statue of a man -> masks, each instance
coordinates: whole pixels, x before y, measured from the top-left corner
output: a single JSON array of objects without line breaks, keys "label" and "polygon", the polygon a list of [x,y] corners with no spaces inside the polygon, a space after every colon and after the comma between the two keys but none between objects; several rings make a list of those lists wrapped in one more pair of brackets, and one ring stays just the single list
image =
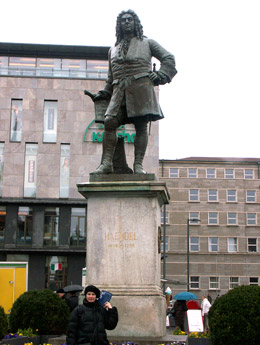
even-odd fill
[{"label": "statue of a man", "polygon": [[[176,73],[174,56],[153,40],[143,36],[143,29],[140,20],[134,11],[130,10],[120,12],[117,18],[116,31],[116,42],[114,47],[110,48],[109,53],[109,69],[107,81],[104,89],[98,92],[93,99],[95,101],[106,99],[110,99],[105,115],[104,123],[103,146],[103,153],[100,166],[92,173],[97,174],[108,174],[113,173],[113,158],[117,142],[117,128],[124,124],[130,123],[134,124],[136,132],[134,143],[134,165],[133,170],[135,174],[144,174],[143,163],[148,141],[147,125],[149,121],[155,121],[164,117],[161,110],[154,90],[154,86],[165,84],[170,82]],[[160,61],[161,65],[159,71],[152,71],[151,57],[154,57]]]}]

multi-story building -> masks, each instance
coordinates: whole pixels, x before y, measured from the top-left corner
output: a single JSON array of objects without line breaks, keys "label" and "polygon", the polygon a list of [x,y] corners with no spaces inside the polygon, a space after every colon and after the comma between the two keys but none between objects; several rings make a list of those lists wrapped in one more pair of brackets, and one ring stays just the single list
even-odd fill
[{"label": "multi-story building", "polygon": [[[94,124],[94,106],[92,100],[84,94],[85,88],[93,93],[104,88],[108,65],[107,57],[109,47],[68,46],[0,43],[0,227],[0,261],[28,262],[28,289],[47,287],[53,289],[72,283],[81,284],[81,271],[86,265],[86,231],[87,201],[77,192],[77,183],[88,181],[90,172],[96,169],[100,162],[102,151],[102,125]],[[153,124],[144,168],[158,175],[158,124]],[[121,128],[120,135],[125,137],[125,149],[129,167],[133,161],[133,145],[134,127],[129,125]]]},{"label": "multi-story building", "polygon": [[199,297],[208,293],[214,298],[239,285],[259,284],[260,276],[260,210],[259,206],[260,196],[260,158],[251,159],[243,158],[239,159],[231,158],[210,158],[192,157],[178,160],[160,160],[160,180],[166,182],[171,198],[170,203],[166,208],[165,218],[166,222],[166,278],[174,294],[187,289],[187,281],[189,281],[189,290],[195,292]]}]

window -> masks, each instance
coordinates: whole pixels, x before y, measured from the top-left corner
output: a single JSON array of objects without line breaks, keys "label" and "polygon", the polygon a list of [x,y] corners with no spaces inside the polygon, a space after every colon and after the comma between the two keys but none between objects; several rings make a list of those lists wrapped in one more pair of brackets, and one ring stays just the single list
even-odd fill
[{"label": "window", "polygon": [[209,212],[208,215],[208,224],[211,225],[217,225],[218,223],[218,213],[216,212]]},{"label": "window", "polygon": [[257,238],[248,238],[248,252],[257,252]]},{"label": "window", "polygon": [[49,208],[45,208],[45,212],[44,231],[44,240],[43,242],[44,246],[58,246],[59,242],[59,208],[51,207]]},{"label": "window", "polygon": [[210,277],[209,284],[209,289],[219,290],[219,277]]},{"label": "window", "polygon": [[238,251],[237,238],[228,238],[228,252],[236,252]]},{"label": "window", "polygon": [[232,289],[239,286],[239,277],[230,277],[229,282],[229,289]]},{"label": "window", "polygon": [[197,252],[199,252],[199,237],[190,237],[190,251]]},{"label": "window", "polygon": [[84,208],[72,208],[71,211],[71,215],[70,236],[70,245],[75,246],[85,246],[86,244],[86,227],[85,222],[86,224],[86,209]]},{"label": "window", "polygon": [[36,72],[37,76],[53,77],[54,76],[61,77],[61,59],[45,58],[37,58],[37,68]]},{"label": "window", "polygon": [[246,193],[246,202],[250,203],[252,202],[256,202],[256,191],[254,190],[247,190]]},{"label": "window", "polygon": [[256,219],[256,213],[248,213],[247,216],[247,225],[255,225],[257,224]]},{"label": "window", "polygon": [[234,169],[225,169],[225,178],[228,179],[234,179]]},{"label": "window", "polygon": [[200,277],[198,276],[190,276],[190,288],[193,289],[199,289],[200,287]]},{"label": "window", "polygon": [[[161,253],[164,253],[164,238],[165,237],[161,236]],[[165,250],[167,253],[168,249],[168,238],[166,235],[165,240]]]},{"label": "window", "polygon": [[22,131],[22,111],[23,101],[21,100],[12,99],[11,106],[11,122],[10,141],[13,142],[19,142],[21,141]]},{"label": "window", "polygon": [[62,144],[61,147],[60,166],[60,198],[68,198],[69,196],[69,188],[70,168],[70,145],[68,144]]},{"label": "window", "polygon": [[88,60],[87,63],[87,69],[88,77],[92,79],[93,78],[106,78],[108,71],[108,61],[96,60]]},{"label": "window", "polygon": [[24,57],[9,57],[9,74],[14,75],[24,75],[31,76],[35,75],[36,58]]},{"label": "window", "polygon": [[37,159],[38,145],[36,144],[26,144],[26,150],[25,155],[26,155],[25,160],[25,164],[24,185],[24,197],[36,197],[36,189],[37,169]]},{"label": "window", "polygon": [[199,193],[198,189],[190,189],[189,192],[189,201],[194,201],[192,202],[196,201],[199,201]]},{"label": "window", "polygon": [[249,280],[249,285],[258,285],[258,277],[250,277]]},{"label": "window", "polygon": [[253,179],[253,169],[245,169],[244,174],[245,179]]},{"label": "window", "polygon": [[216,172],[214,168],[208,168],[207,171],[207,178],[214,178],[212,179],[216,178]]},{"label": "window", "polygon": [[2,192],[3,178],[4,162],[4,143],[1,143],[0,141],[0,197],[2,196]]},{"label": "window", "polygon": [[188,177],[191,178],[197,178],[197,168],[189,168],[188,171]]},{"label": "window", "polygon": [[217,202],[218,200],[218,191],[216,190],[211,189],[209,190],[208,191],[208,201],[211,202]]},{"label": "window", "polygon": [[[63,72],[62,75],[64,76],[76,78],[76,77],[81,78],[87,77],[86,76],[86,60],[72,59],[62,59],[62,68]],[[67,71],[67,72],[65,75],[64,72]]]},{"label": "window", "polygon": [[169,177],[172,178],[178,178],[179,176],[179,172],[178,168],[170,168],[169,171]]},{"label": "window", "polygon": [[44,125],[43,142],[52,143],[56,143],[57,137],[57,117],[58,105],[57,101],[45,101],[44,104]]},{"label": "window", "polygon": [[5,230],[6,214],[6,207],[4,206],[0,206],[0,246],[3,246],[4,244],[5,234]]},{"label": "window", "polygon": [[209,248],[209,252],[218,252],[218,237],[210,237],[209,240],[208,244]]},{"label": "window", "polygon": [[228,212],[227,220],[227,224],[230,225],[237,225],[237,213],[232,212]]},{"label": "window", "polygon": [[237,202],[237,191],[235,190],[227,190],[227,201],[230,202]]},{"label": "window", "polygon": [[46,283],[45,288],[49,289],[53,291],[57,291],[60,288],[62,288],[67,285],[67,257],[63,256],[47,256],[46,258],[45,275],[45,279]]},{"label": "window", "polygon": [[199,212],[190,212],[189,215],[189,224],[194,225],[199,225]]},{"label": "window", "polygon": [[32,208],[28,207],[19,207],[18,210],[18,225],[17,244],[20,245],[31,245],[32,243],[32,226],[33,212]]},{"label": "window", "polygon": [[[165,212],[165,220],[165,224],[169,224],[169,217],[168,212]],[[164,213],[162,210],[161,213],[161,224],[164,224]]]}]

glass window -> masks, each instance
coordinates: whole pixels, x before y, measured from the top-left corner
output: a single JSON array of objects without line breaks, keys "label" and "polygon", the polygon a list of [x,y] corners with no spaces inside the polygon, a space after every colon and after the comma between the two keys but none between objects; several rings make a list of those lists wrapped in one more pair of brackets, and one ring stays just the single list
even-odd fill
[{"label": "glass window", "polygon": [[0,59],[0,74],[3,75],[8,75],[8,57],[5,57],[1,56]]},{"label": "glass window", "polygon": [[228,252],[236,252],[238,251],[237,238],[228,238]]},{"label": "glass window", "polygon": [[21,141],[22,131],[22,110],[23,102],[22,100],[18,100],[12,99],[11,104],[11,121],[10,140],[12,142],[19,142]]},{"label": "glass window", "polygon": [[2,196],[2,192],[3,180],[4,164],[4,143],[1,143],[0,141],[0,197]]},{"label": "glass window", "polygon": [[169,171],[169,177],[172,178],[178,178],[179,174],[179,172],[178,168],[170,168]]},{"label": "glass window", "polygon": [[237,200],[237,191],[235,190],[227,190],[227,201],[230,202],[236,202]]},{"label": "glass window", "polygon": [[198,189],[190,189],[189,192],[189,201],[199,201],[199,193]]},{"label": "glass window", "polygon": [[256,202],[256,191],[254,190],[247,190],[246,193],[246,202]]},{"label": "glass window", "polygon": [[31,245],[32,243],[32,227],[33,211],[31,207],[19,207],[18,210],[18,225],[17,244],[20,245]]},{"label": "glass window", "polygon": [[51,207],[49,208],[45,208],[45,212],[44,233],[44,243],[43,241],[44,246],[58,246],[59,244],[59,208]]},{"label": "glass window", "polygon": [[227,223],[229,225],[237,225],[237,213],[232,212],[228,212]]},{"label": "glass window", "polygon": [[258,285],[258,277],[250,277],[249,280],[249,285]]},{"label": "glass window", "polygon": [[253,175],[253,169],[245,169],[245,175],[244,173],[245,179],[253,179],[254,178]]},{"label": "glass window", "polygon": [[[164,251],[164,238],[165,237],[161,236],[161,253],[165,252]],[[166,236],[165,239],[165,250],[167,253],[168,249],[168,236]]]},{"label": "glass window", "polygon": [[209,284],[209,289],[219,290],[219,277],[210,277]]},{"label": "glass window", "polygon": [[[86,76],[86,60],[70,59],[62,59],[62,64],[63,76],[65,76],[75,78],[85,78]],[[67,71],[66,75],[64,75],[64,71]]]},{"label": "glass window", "polygon": [[26,144],[26,149],[25,156],[26,154],[25,161],[25,165],[24,184],[24,197],[36,197],[37,167],[37,159],[38,145],[36,144]]},{"label": "glass window", "polygon": [[247,225],[255,225],[257,224],[256,219],[256,213],[248,213],[247,216]]},{"label": "glass window", "polygon": [[3,246],[4,244],[5,234],[5,230],[6,214],[6,207],[4,206],[0,206],[0,246]]},{"label": "glass window", "polygon": [[208,201],[211,202],[217,202],[218,200],[218,191],[213,189],[209,189],[211,190],[208,190]]},{"label": "glass window", "polygon": [[234,169],[225,169],[225,178],[228,179],[233,179],[234,177]]},{"label": "glass window", "polygon": [[61,147],[60,167],[60,198],[68,198],[69,196],[69,189],[70,169],[70,145],[68,144],[62,144]]},{"label": "glass window", "polygon": [[57,76],[62,76],[61,73],[61,59],[45,58],[37,58],[37,75],[40,76],[50,77]]},{"label": "glass window", "polygon": [[214,178],[212,179],[216,178],[216,172],[215,168],[208,168],[207,171],[207,178]]},{"label": "glass window", "polygon": [[72,208],[71,211],[71,215],[70,236],[70,245],[73,246],[85,246],[86,244],[86,208]]},{"label": "glass window", "polygon": [[208,215],[208,224],[211,225],[217,225],[218,223],[218,213],[216,212],[209,212]]},{"label": "glass window", "polygon": [[248,252],[257,252],[257,238],[248,238]]},{"label": "glass window", "polygon": [[188,177],[191,178],[197,178],[197,168],[188,168]]},{"label": "glass window", "polygon": [[199,289],[200,287],[200,277],[198,276],[190,276],[190,288],[193,289]]},{"label": "glass window", "polygon": [[194,225],[199,225],[199,212],[190,212],[189,215],[189,224]]},{"label": "glass window", "polygon": [[199,252],[199,237],[190,237],[190,251],[197,252]]},{"label": "glass window", "polygon": [[67,258],[63,256],[47,256],[46,258],[45,275],[45,288],[49,289],[53,291],[57,291],[60,288],[62,288],[67,285]]},{"label": "glass window", "polygon": [[229,289],[232,289],[239,286],[239,277],[230,277],[229,284]]},{"label": "glass window", "polygon": [[[165,214],[165,223],[168,224],[169,224],[169,215],[167,211]],[[161,211],[161,224],[164,224],[164,213],[165,212]]]},{"label": "glass window", "polygon": [[43,142],[54,143],[56,143],[57,137],[57,117],[58,105],[57,101],[45,101],[44,104],[44,125]]},{"label": "glass window", "polygon": [[26,57],[9,57],[9,74],[12,75],[20,75],[31,76],[35,75],[36,58]]},{"label": "glass window", "polygon": [[218,238],[216,237],[210,237],[209,240],[208,244],[209,246],[209,252],[218,252]]},{"label": "glass window", "polygon": [[96,60],[87,60],[87,76],[90,78],[106,78],[108,71],[108,61]]}]

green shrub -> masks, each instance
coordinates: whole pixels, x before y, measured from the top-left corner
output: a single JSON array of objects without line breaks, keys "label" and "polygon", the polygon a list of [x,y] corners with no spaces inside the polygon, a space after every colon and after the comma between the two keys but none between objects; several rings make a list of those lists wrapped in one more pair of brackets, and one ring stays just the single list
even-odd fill
[{"label": "green shrub", "polygon": [[209,314],[209,323],[211,334],[212,345],[236,345],[241,344],[260,345],[260,334],[259,330],[260,320],[260,286],[241,286],[230,291],[216,300],[210,309]]},{"label": "green shrub", "polygon": [[7,317],[2,306],[0,306],[0,341],[1,341],[3,337],[7,334],[8,330],[8,324]]},{"label": "green shrub", "polygon": [[36,290],[28,291],[21,295],[15,302],[12,307],[9,320],[11,332],[17,332],[18,329],[25,329],[32,328],[33,330],[37,330],[38,335],[64,334],[66,331],[70,314],[69,309],[65,301],[61,299],[54,293],[50,290],[45,289],[41,290]]}]

